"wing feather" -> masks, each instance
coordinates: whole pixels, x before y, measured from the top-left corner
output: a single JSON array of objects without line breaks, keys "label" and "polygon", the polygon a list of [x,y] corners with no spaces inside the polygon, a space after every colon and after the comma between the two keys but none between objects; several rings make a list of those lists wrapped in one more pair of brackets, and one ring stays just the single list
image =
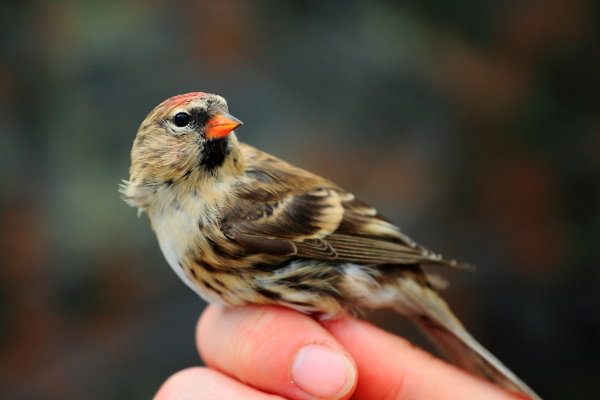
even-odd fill
[{"label": "wing feather", "polygon": [[346,261],[364,264],[406,264],[429,263],[456,266],[454,261],[446,260],[418,245],[387,220],[377,214],[376,210],[360,201],[331,182],[288,164],[281,160],[248,146],[244,145],[248,165],[245,173],[235,189],[238,200],[233,207],[223,210],[222,231],[248,251],[258,251],[273,255],[293,254],[299,257]]}]

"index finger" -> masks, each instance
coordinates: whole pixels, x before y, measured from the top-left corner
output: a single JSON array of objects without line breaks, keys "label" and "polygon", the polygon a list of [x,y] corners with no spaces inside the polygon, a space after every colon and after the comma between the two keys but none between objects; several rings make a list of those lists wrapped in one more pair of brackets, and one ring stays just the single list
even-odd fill
[{"label": "index finger", "polygon": [[510,400],[524,398],[472,375],[433,356],[404,339],[384,331],[366,322],[350,318],[344,318],[340,320],[328,321],[324,325],[333,335],[351,354],[358,366],[359,376],[357,387],[353,399],[387,399],[410,400],[435,399],[439,400],[464,399]]}]

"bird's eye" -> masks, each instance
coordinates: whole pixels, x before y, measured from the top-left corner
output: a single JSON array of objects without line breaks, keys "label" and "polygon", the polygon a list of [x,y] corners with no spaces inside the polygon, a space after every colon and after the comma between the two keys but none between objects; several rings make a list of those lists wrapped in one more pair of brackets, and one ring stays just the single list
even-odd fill
[{"label": "bird's eye", "polygon": [[179,127],[183,127],[188,125],[190,121],[190,115],[184,112],[179,112],[173,117],[173,121],[175,125]]}]

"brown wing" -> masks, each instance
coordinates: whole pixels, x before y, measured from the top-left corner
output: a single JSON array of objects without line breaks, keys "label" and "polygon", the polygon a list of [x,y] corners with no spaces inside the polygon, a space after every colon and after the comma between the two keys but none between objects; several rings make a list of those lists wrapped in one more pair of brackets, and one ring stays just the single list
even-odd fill
[{"label": "brown wing", "polygon": [[395,226],[377,214],[376,210],[355,199],[353,195],[344,191],[331,182],[290,165],[280,160],[244,144],[247,163],[246,172],[233,191],[239,199],[234,206],[223,211],[222,228],[225,234],[247,250],[275,255],[295,255],[301,257],[347,261],[365,264],[402,264],[431,263],[451,265],[455,264],[436,255],[417,245]]}]

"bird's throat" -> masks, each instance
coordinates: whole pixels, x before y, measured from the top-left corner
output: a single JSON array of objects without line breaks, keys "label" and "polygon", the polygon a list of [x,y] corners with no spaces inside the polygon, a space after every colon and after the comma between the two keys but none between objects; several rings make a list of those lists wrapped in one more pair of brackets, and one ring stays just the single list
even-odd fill
[{"label": "bird's throat", "polygon": [[205,142],[202,151],[201,150],[200,166],[206,170],[213,170],[223,165],[227,157],[231,152],[231,145],[228,136],[223,138],[213,139]]}]

